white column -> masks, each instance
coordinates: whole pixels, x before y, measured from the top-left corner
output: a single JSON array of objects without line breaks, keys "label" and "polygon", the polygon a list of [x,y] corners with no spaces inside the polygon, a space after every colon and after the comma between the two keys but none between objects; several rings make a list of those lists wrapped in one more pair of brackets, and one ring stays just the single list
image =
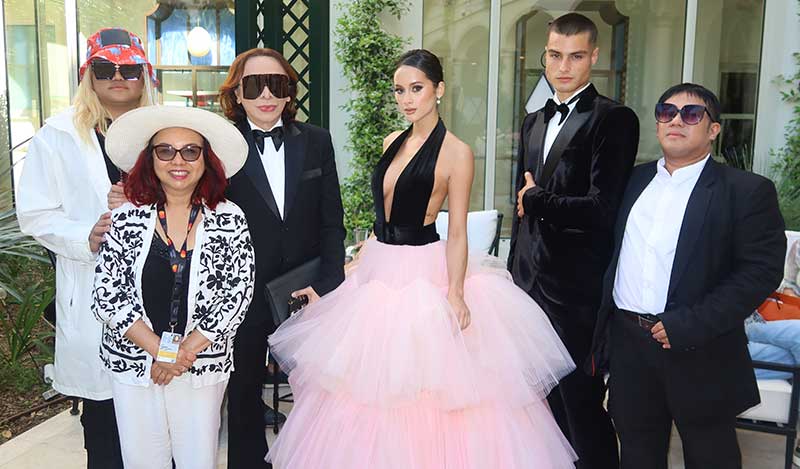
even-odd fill
[{"label": "white column", "polygon": [[[6,124],[5,128],[0,129],[0,141],[4,147],[0,150],[0,154],[4,154],[11,146],[10,120],[9,116],[10,102],[8,94],[8,78],[6,58],[5,34],[0,34],[0,97],[5,103],[4,107],[0,106],[0,111],[5,114],[0,121]],[[4,161],[0,161],[0,171],[4,171],[11,166],[11,154],[6,154],[8,159]],[[5,25],[4,10],[3,5],[0,5],[0,25]],[[6,180],[11,180],[13,185],[13,178],[8,178],[4,177],[0,183],[0,187],[6,187]]]},{"label": "white column", "polygon": [[66,47],[69,55],[68,60],[70,73],[68,77],[69,81],[70,99],[70,103],[74,99],[79,84],[78,75],[78,70],[81,63],[80,58],[80,50],[83,45],[78,44],[78,28],[77,5],[77,0],[64,0],[66,40]]},{"label": "white column", "polygon": [[776,161],[771,157],[770,152],[779,148],[785,143],[784,131],[792,117],[792,106],[781,99],[781,92],[795,85],[786,85],[778,80],[778,76],[793,76],[797,66],[792,54],[800,43],[800,9],[796,0],[766,0],[764,19],[762,48],[756,116],[753,171],[765,175],[772,175],[772,167]]},{"label": "white column", "polygon": [[686,16],[683,65],[682,82],[691,82],[693,79],[695,45],[697,18],[698,0],[687,0],[686,5]]},{"label": "white column", "polygon": [[484,177],[484,210],[494,209],[496,158],[496,145],[498,110],[498,93],[501,25],[501,0],[492,0],[490,14],[489,43],[489,59],[487,99],[486,140],[486,153]]}]

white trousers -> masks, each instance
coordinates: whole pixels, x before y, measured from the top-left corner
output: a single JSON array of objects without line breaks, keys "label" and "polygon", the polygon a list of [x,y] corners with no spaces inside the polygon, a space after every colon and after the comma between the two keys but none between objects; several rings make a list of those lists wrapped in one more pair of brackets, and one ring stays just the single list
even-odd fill
[{"label": "white trousers", "polygon": [[177,469],[215,469],[217,465],[218,433],[220,425],[221,406],[227,381],[195,389],[191,385],[189,375],[185,373],[165,386],[152,384],[148,387],[124,384],[112,379],[112,391],[124,465],[126,469],[171,469],[173,458]]}]

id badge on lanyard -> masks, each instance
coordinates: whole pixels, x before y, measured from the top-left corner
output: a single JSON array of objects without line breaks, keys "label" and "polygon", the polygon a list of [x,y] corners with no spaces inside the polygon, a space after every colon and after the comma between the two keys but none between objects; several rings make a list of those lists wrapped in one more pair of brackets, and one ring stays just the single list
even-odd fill
[{"label": "id badge on lanyard", "polygon": [[176,362],[179,347],[182,340],[182,335],[170,332],[164,331],[161,336],[159,348],[156,361],[173,364]]},{"label": "id badge on lanyard", "polygon": [[183,279],[183,273],[187,263],[187,247],[188,237],[199,213],[200,205],[194,205],[190,213],[186,237],[180,251],[176,250],[174,244],[168,235],[166,215],[163,205],[157,207],[158,218],[167,239],[167,245],[170,257],[170,263],[174,276],[170,305],[170,330],[162,333],[156,361],[168,363],[176,363],[178,351],[183,338],[182,334],[174,332],[178,321],[179,311],[184,290]]}]

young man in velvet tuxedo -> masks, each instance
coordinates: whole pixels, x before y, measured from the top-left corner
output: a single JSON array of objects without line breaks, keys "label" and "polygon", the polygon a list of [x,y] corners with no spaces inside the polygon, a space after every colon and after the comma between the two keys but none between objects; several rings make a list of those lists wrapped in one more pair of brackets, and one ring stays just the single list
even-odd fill
[{"label": "young man in velvet tuxedo", "polygon": [[[613,246],[613,226],[620,200],[635,160],[639,137],[638,119],[631,109],[600,95],[590,81],[592,67],[598,59],[597,28],[591,20],[576,12],[557,17],[549,26],[545,54],[545,75],[557,92],[544,108],[526,116],[522,126],[518,159],[517,206],[514,220],[508,266],[516,283],[534,299],[548,315],[575,362],[580,365],[589,356],[597,311],[600,304],[602,279],[611,257]],[[606,388],[601,376],[590,376],[579,369],[563,379],[548,399],[557,421],[579,455],[578,468],[616,468],[618,464],[617,444],[613,426],[603,404]]]}]

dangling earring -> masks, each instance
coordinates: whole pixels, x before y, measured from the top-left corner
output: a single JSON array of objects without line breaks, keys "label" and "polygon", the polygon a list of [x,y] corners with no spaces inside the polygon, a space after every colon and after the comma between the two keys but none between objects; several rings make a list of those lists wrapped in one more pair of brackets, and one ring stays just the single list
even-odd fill
[{"label": "dangling earring", "polygon": [[441,103],[441,98],[439,97],[437,97],[436,102],[437,105],[440,105]]}]

